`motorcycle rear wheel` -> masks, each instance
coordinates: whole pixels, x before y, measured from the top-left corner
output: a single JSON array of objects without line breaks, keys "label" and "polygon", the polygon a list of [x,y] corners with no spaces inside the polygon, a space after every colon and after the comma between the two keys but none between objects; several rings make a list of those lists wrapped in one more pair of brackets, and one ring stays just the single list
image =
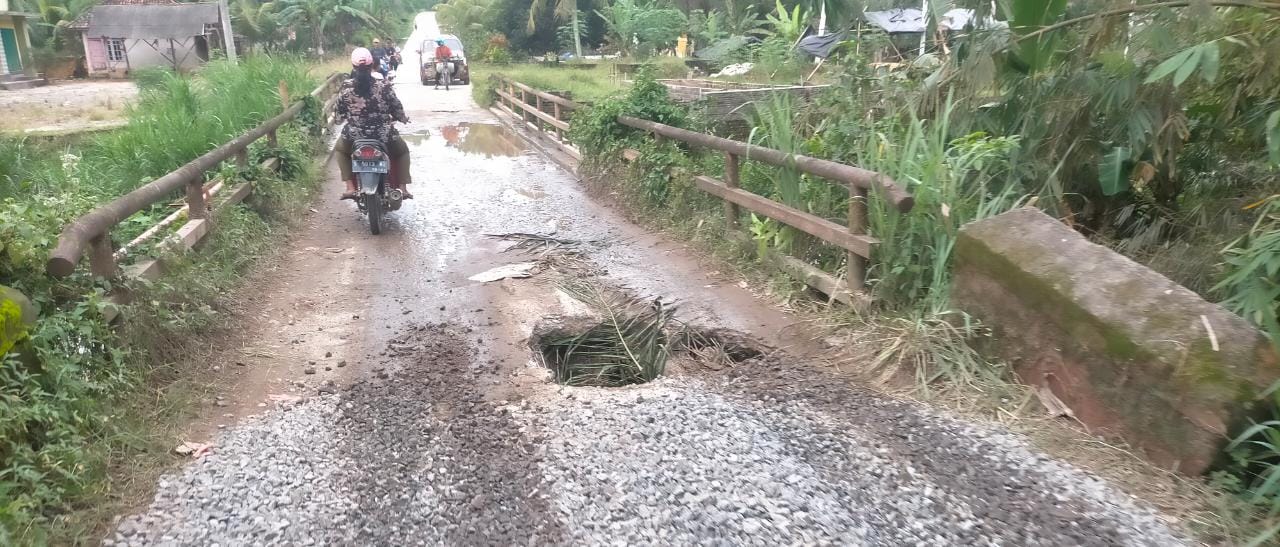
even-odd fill
[{"label": "motorcycle rear wheel", "polygon": [[382,196],[374,194],[366,196],[365,200],[370,229],[373,235],[379,235],[381,232],[381,224],[383,212]]}]

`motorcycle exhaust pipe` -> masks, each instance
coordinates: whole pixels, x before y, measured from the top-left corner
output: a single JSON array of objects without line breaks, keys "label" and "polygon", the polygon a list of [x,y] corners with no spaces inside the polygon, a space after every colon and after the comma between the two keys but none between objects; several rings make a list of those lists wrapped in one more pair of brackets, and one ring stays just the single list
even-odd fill
[{"label": "motorcycle exhaust pipe", "polygon": [[399,189],[392,188],[388,191],[387,196],[389,200],[394,201],[399,201],[403,200],[404,193]]}]

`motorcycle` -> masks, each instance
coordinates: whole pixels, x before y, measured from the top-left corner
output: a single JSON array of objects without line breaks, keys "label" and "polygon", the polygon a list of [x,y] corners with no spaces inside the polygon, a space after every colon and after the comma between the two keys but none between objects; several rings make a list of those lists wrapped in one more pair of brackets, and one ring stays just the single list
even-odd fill
[{"label": "motorcycle", "polygon": [[456,68],[455,61],[456,58],[451,58],[445,61],[436,61],[437,86],[442,83],[446,91],[449,90],[449,87],[453,80],[453,74]]},{"label": "motorcycle", "polygon": [[373,139],[362,139],[354,141],[352,149],[352,172],[357,180],[357,208],[367,215],[371,232],[374,236],[380,234],[383,217],[386,212],[398,210],[401,206],[404,199],[404,192],[392,182],[398,180],[387,152],[385,142]]},{"label": "motorcycle", "polygon": [[396,72],[392,67],[392,63],[388,57],[383,57],[380,59],[378,72],[382,74],[384,80],[390,83],[395,79]]}]

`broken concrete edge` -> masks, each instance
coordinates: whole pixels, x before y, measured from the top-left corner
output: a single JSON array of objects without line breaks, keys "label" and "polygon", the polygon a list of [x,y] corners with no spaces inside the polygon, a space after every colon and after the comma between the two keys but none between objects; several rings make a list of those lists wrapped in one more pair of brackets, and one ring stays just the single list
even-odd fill
[{"label": "broken concrete edge", "polygon": [[1067,404],[1084,424],[1117,434],[1145,451],[1155,464],[1199,475],[1213,463],[1230,433],[1239,429],[1253,411],[1259,395],[1280,377],[1275,349],[1264,335],[1241,318],[1151,270],[1098,244],[1036,209],[1023,208],[969,224],[961,229],[955,248],[953,303],[993,328],[998,353],[1013,364],[1022,382],[1048,388]]}]

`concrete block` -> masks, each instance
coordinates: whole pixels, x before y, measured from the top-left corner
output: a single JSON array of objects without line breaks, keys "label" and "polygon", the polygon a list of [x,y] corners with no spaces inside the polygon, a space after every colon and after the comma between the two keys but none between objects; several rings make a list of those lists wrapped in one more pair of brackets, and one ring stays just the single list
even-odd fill
[{"label": "concrete block", "polygon": [[1189,474],[1201,474],[1215,461],[1229,435],[1243,423],[1260,393],[1280,377],[1276,352],[1264,335],[1241,318],[1150,269],[1095,243],[1040,210],[1025,208],[968,224],[960,232],[955,251],[953,303],[993,328],[999,353],[1010,361],[1022,382],[1049,388],[1091,429],[1117,435],[1139,447],[1153,463]]}]

